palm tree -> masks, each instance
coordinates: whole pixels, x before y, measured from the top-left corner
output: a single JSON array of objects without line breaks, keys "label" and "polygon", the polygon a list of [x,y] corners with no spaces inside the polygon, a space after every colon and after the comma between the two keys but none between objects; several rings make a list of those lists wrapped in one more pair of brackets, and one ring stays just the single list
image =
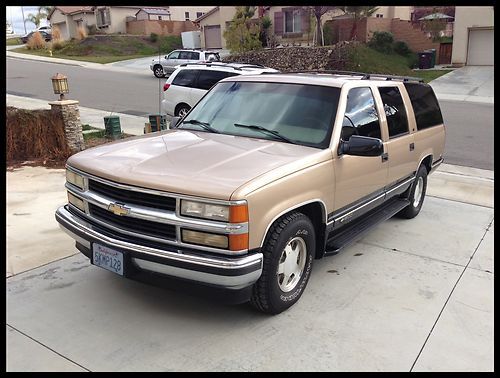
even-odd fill
[{"label": "palm tree", "polygon": [[353,26],[352,26],[350,39],[352,40],[357,37],[357,24],[360,19],[366,17],[370,16],[378,10],[378,7],[370,6],[346,6],[342,9],[347,13],[353,15]]},{"label": "palm tree", "polygon": [[29,21],[35,24],[36,28],[39,28],[40,25],[42,20],[46,18],[50,12],[52,8],[51,6],[39,6],[36,14],[32,14],[32,13],[28,14],[26,21]]}]

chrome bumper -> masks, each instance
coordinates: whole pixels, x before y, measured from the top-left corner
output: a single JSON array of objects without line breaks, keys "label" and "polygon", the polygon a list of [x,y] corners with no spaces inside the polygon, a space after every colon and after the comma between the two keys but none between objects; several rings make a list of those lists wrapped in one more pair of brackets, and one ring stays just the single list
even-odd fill
[{"label": "chrome bumper", "polygon": [[56,211],[55,216],[61,228],[80,244],[91,251],[91,243],[97,242],[106,246],[120,250],[130,255],[130,261],[139,269],[154,272],[229,289],[241,289],[251,285],[258,280],[262,272],[262,263],[263,257],[262,253],[258,253],[232,258],[225,256],[217,257],[192,253],[181,248],[173,246],[165,245],[165,249],[154,248],[114,238],[105,234],[103,229],[88,222],[81,218],[74,215],[67,210],[66,206],[62,206]]}]

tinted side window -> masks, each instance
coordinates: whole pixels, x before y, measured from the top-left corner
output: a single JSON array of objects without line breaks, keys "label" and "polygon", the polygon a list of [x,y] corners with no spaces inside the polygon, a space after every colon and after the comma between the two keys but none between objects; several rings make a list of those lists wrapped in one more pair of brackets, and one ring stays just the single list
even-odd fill
[{"label": "tinted side window", "polygon": [[181,51],[179,55],[179,59],[190,59],[190,52],[186,51]]},{"label": "tinted side window", "polygon": [[172,82],[173,85],[189,87],[192,87],[196,79],[196,77],[199,71],[197,70],[180,70]]},{"label": "tinted side window", "polygon": [[228,72],[217,71],[201,70],[198,79],[197,88],[206,90],[210,89],[213,85],[224,78],[229,76],[233,76],[236,74],[226,73]]},{"label": "tinted side window", "polygon": [[195,60],[199,60],[200,58],[200,53],[198,52],[190,52],[189,54],[189,58],[187,59]]},{"label": "tinted side window", "polygon": [[442,124],[443,120],[439,105],[435,95],[431,87],[427,84],[405,83],[405,87],[409,95],[415,115],[418,130]]},{"label": "tinted side window", "polygon": [[408,132],[408,123],[405,106],[399,90],[397,87],[379,87],[379,92],[381,96],[387,120],[389,132],[389,137],[394,137]]},{"label": "tinted side window", "polygon": [[357,135],[377,138],[381,138],[381,134],[378,114],[375,105],[374,99],[370,88],[366,87],[354,88],[349,91],[347,98],[347,102],[345,114],[344,116],[341,137],[344,141],[348,141],[352,135]]}]

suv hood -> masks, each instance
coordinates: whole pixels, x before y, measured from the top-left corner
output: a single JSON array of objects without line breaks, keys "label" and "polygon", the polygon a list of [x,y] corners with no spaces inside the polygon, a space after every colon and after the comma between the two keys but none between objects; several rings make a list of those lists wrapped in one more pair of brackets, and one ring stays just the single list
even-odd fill
[{"label": "suv hood", "polygon": [[146,135],[85,150],[69,158],[67,164],[88,173],[120,183],[170,192],[211,198],[229,200],[233,192],[243,185],[275,169],[277,174],[268,174],[260,178],[259,187],[290,173],[331,158],[329,151],[267,140],[187,130],[170,130],[159,134]]}]

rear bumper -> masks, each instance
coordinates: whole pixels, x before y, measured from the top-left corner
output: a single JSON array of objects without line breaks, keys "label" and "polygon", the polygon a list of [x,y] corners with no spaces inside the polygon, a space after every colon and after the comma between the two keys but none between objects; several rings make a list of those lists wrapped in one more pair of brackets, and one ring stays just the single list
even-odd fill
[{"label": "rear bumper", "polygon": [[166,245],[161,249],[138,244],[115,238],[105,230],[70,213],[64,205],[56,211],[55,216],[61,228],[87,250],[92,252],[92,243],[98,243],[119,250],[124,253],[126,261],[136,269],[153,272],[226,289],[238,290],[249,286],[256,282],[262,273],[262,264],[263,256],[261,252],[233,258],[225,256],[217,256],[201,254]]}]

